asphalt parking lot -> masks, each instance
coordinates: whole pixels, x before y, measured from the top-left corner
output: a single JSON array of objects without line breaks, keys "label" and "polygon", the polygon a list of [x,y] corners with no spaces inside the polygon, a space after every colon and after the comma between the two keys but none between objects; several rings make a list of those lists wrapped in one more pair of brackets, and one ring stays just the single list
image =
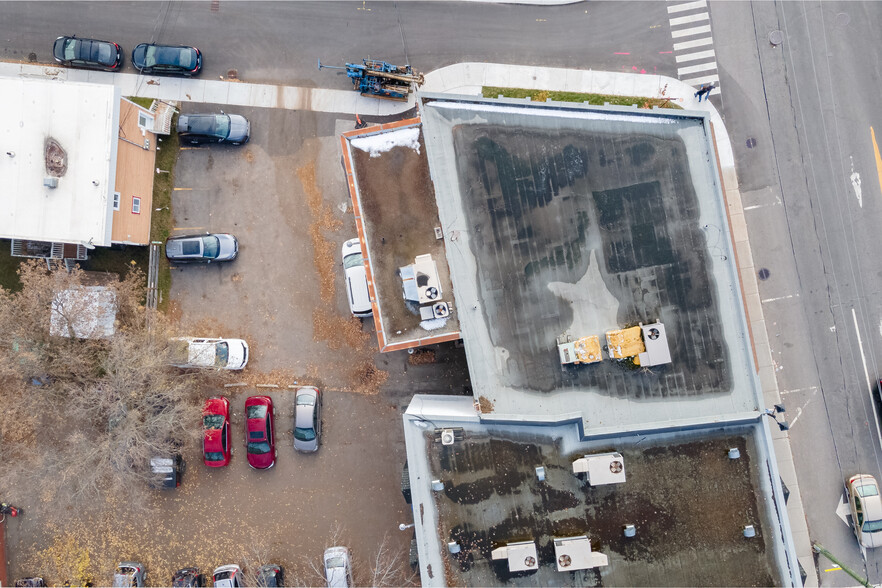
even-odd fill
[{"label": "asphalt parking lot", "polygon": [[[340,245],[357,234],[340,161],[339,131],[351,129],[354,122],[314,113],[248,109],[237,112],[252,121],[252,141],[241,147],[218,145],[183,148],[179,154],[173,202],[176,234],[229,231],[239,239],[240,257],[229,263],[177,267],[172,270],[171,312],[190,335],[245,338],[251,348],[248,366],[228,379],[235,387],[204,392],[231,398],[234,457],[228,468],[210,469],[203,465],[199,446],[185,454],[188,466],[181,488],[156,495],[155,509],[146,517],[123,504],[107,504],[95,512],[73,513],[62,524],[49,504],[28,505],[27,516],[19,517],[7,533],[11,578],[41,573],[59,583],[66,578],[56,560],[70,562],[88,552],[90,568],[108,572],[122,559],[141,561],[148,567],[148,585],[167,585],[175,569],[194,564],[206,572],[221,564],[272,561],[284,565],[289,586],[321,584],[309,562],[317,563],[334,536],[353,550],[356,583],[370,583],[369,564],[382,540],[407,564],[411,533],[399,531],[398,524],[411,522],[412,514],[401,493],[400,480],[405,457],[400,416],[414,393],[465,393],[469,387],[464,351],[453,343],[432,348],[434,361],[415,361],[405,352],[378,354],[373,322],[351,318],[342,287]],[[247,395],[270,394],[276,403],[277,463],[270,471],[252,471],[245,460],[243,406]],[[315,455],[294,452],[292,431],[294,384],[319,386],[324,395],[323,445]],[[184,112],[212,112],[222,107],[185,105]],[[111,577],[97,576],[97,584],[106,584]]]}]

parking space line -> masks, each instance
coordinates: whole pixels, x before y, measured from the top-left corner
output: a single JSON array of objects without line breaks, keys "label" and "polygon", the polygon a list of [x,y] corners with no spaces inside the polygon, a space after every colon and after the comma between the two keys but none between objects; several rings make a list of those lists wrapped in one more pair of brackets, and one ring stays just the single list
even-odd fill
[{"label": "parking space line", "polygon": [[191,191],[194,189],[192,188],[181,188],[177,187],[172,189],[175,191]]},{"label": "parking space line", "polygon": [[187,147],[179,147],[179,150],[196,150],[203,149],[203,147],[195,147],[189,146]]}]

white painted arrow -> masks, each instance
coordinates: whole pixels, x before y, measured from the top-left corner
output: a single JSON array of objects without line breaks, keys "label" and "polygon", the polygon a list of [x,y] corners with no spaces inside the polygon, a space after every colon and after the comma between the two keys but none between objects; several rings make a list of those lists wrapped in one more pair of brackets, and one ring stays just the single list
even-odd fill
[{"label": "white painted arrow", "polygon": [[850,508],[845,498],[845,494],[840,496],[840,500],[835,511],[838,517],[842,519],[845,524],[850,527],[851,525],[847,517],[850,516]]}]

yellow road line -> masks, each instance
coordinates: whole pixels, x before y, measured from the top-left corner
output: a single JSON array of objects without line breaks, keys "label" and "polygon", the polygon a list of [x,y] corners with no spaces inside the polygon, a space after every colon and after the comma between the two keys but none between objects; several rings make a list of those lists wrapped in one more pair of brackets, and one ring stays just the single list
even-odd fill
[{"label": "yellow road line", "polygon": [[176,188],[178,187],[172,189],[175,191],[191,191],[194,189],[192,188]]},{"label": "yellow road line", "polygon": [[877,169],[877,173],[879,177],[880,189],[882,189],[882,157],[880,157],[880,151],[876,140],[874,131],[873,127],[870,127],[872,140],[874,151]]},{"label": "yellow road line", "polygon": [[201,147],[179,147],[179,150],[196,150],[201,149]]},{"label": "yellow road line", "polygon": [[835,567],[825,569],[824,571],[827,572],[835,571],[843,569],[839,566],[835,566]]}]

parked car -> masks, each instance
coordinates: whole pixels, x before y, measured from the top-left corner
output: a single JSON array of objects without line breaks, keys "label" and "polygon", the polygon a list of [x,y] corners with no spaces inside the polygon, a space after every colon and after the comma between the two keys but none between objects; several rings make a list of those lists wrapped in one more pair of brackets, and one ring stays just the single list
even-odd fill
[{"label": "parked car", "polygon": [[272,399],[267,396],[252,396],[247,399],[245,404],[247,460],[250,466],[256,469],[266,469],[271,467],[275,464],[276,451],[274,440],[274,409]]},{"label": "parked car", "polygon": [[117,567],[116,573],[114,574],[112,587],[117,588],[122,588],[141,587],[145,586],[145,568],[141,563],[129,562],[120,562]]},{"label": "parked car", "polygon": [[205,586],[205,576],[199,572],[199,569],[195,567],[189,567],[178,570],[173,576],[171,585],[175,588],[193,588]]},{"label": "parked car", "polygon": [[249,142],[250,136],[250,123],[244,116],[233,114],[225,114],[222,110],[221,114],[181,114],[178,119],[177,126],[177,131],[182,142],[193,144],[208,143],[230,143],[234,145],[238,145]]},{"label": "parked car", "polygon": [[241,568],[237,565],[225,565],[215,569],[213,576],[213,583],[215,587],[222,588],[239,588],[243,585],[241,575]]},{"label": "parked car", "polygon": [[222,467],[228,465],[231,457],[230,423],[229,416],[229,400],[224,397],[212,397],[205,400],[203,412],[203,439],[204,461],[205,465],[211,467]]},{"label": "parked car", "polygon": [[283,570],[281,566],[274,564],[265,564],[258,569],[257,576],[257,586],[260,587],[275,588],[273,587],[283,586],[284,582]]},{"label": "parked car", "polygon": [[14,583],[15,588],[36,588],[45,587],[46,583],[42,577],[30,577],[28,578],[24,578],[16,579]]},{"label": "parked car", "polygon": [[180,75],[188,77],[198,75],[202,67],[202,54],[196,47],[153,44],[142,43],[136,46],[132,53],[132,65],[143,74]]},{"label": "parked car", "polygon": [[248,357],[248,346],[245,340],[228,338],[204,338],[185,337],[172,339],[172,365],[182,368],[213,368],[235,370],[243,369],[247,365]]},{"label": "parked car", "polygon": [[372,316],[372,309],[366,274],[359,238],[354,238],[346,241],[342,247],[342,253],[345,282],[345,288],[351,312],[355,316],[361,318]]},{"label": "parked car", "polygon": [[150,463],[153,478],[152,487],[160,489],[173,489],[179,487],[181,484],[186,465],[185,462],[180,454],[176,454],[170,457],[163,457],[159,456],[151,458]]},{"label": "parked car", "polygon": [[329,588],[348,588],[353,585],[351,570],[351,554],[349,548],[342,546],[337,546],[326,549],[323,556],[326,580]]},{"label": "parked car", "polygon": [[168,260],[177,263],[187,263],[200,262],[205,263],[231,261],[237,257],[238,251],[238,242],[235,236],[228,234],[217,234],[207,233],[203,235],[187,235],[171,237],[166,240],[165,254]]},{"label": "parked car", "polygon": [[320,442],[322,424],[321,420],[322,400],[320,391],[314,387],[301,387],[296,391],[294,413],[294,449],[303,452],[314,452],[318,450]]},{"label": "parked car", "polygon": [[867,548],[874,548],[882,545],[882,499],[877,481],[873,476],[866,474],[857,474],[848,479],[846,486],[855,534],[860,545]]},{"label": "parked car", "polygon": [[91,39],[81,39],[74,36],[63,36],[57,38],[53,45],[53,55],[56,61],[66,66],[96,69],[107,71],[119,71],[122,64],[122,50],[117,43]]}]

